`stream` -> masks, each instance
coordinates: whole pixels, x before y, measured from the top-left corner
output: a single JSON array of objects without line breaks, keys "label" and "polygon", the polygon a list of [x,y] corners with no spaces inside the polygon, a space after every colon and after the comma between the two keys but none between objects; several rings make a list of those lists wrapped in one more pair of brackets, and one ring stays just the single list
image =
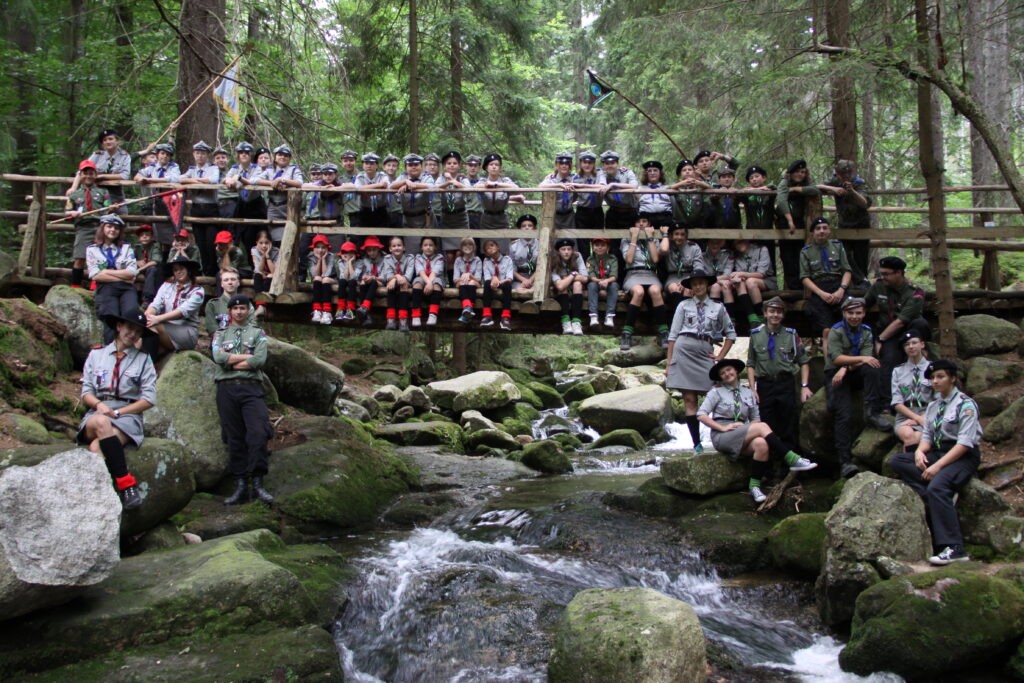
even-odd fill
[{"label": "stream", "polygon": [[[343,550],[360,573],[334,632],[347,680],[368,683],[378,681],[546,681],[547,660],[556,627],[568,602],[581,590],[597,587],[647,586],[688,603],[696,610],[708,640],[708,649],[747,674],[742,680],[807,681],[900,681],[895,675],[879,675],[866,679],[841,672],[837,660],[842,644],[827,636],[815,613],[812,585],[777,574],[721,578],[669,523],[620,512],[600,502],[606,492],[634,487],[659,474],[657,462],[666,452],[691,447],[685,425],[671,424],[672,442],[642,453],[619,448],[577,452],[573,457],[575,473],[513,480],[502,474],[467,477],[451,489],[461,506],[437,518],[429,527],[351,538]],[[398,449],[419,462],[473,461],[465,456],[443,456],[435,449]],[[543,420],[562,411],[546,411],[534,425],[535,437],[548,436]],[[573,431],[580,432],[579,422],[567,420]]]}]

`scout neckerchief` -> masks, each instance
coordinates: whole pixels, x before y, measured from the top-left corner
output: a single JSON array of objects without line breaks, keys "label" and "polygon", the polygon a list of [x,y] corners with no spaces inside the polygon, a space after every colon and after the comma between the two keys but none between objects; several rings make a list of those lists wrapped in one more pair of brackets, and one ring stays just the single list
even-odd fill
[{"label": "scout neckerchief", "polygon": [[[738,254],[734,256],[734,267],[736,271],[743,272],[753,272],[750,270],[751,254],[749,250],[744,254]],[[744,267],[742,268],[738,267],[741,262]]]},{"label": "scout neckerchief", "polygon": [[186,299],[196,287],[190,287],[191,283],[182,285],[177,285],[173,304],[170,310],[177,310],[179,306],[179,300],[183,295]]},{"label": "scout neckerchief", "polygon": [[160,179],[164,178],[166,170],[167,170],[167,166],[163,166],[158,166],[156,170]]},{"label": "scout neckerchief", "polygon": [[[584,193],[581,198],[579,206],[587,208],[594,208],[597,195],[597,193]],[[576,175],[573,180],[578,183],[592,185],[596,183],[597,179],[596,175],[582,176]]]},{"label": "scout neckerchief", "polygon": [[[251,164],[247,167],[240,167],[239,175],[243,178],[248,179],[250,170],[255,167]],[[248,200],[249,190],[245,189],[241,189],[240,196],[243,202]]]},{"label": "scout neckerchief", "polygon": [[776,336],[777,332],[773,331],[769,328],[766,328],[769,336],[767,346],[768,353],[770,359],[774,360],[775,356],[776,346]]},{"label": "scout neckerchief", "polygon": [[732,196],[726,194],[724,204],[724,222],[728,225],[731,216],[732,208]]},{"label": "scout neckerchief", "polygon": [[828,242],[821,246],[821,262],[825,273],[831,273],[831,266],[828,249]]},{"label": "scout neckerchief", "polygon": [[705,337],[705,304],[703,300],[697,302],[697,337]]},{"label": "scout neckerchief", "polygon": [[87,211],[92,210],[92,188],[87,187],[85,191],[85,210]]},{"label": "scout neckerchief", "polygon": [[425,273],[428,277],[432,274],[431,261],[431,257],[425,255],[424,258],[426,262]]},{"label": "scout neckerchief", "polygon": [[955,393],[951,392],[948,398],[940,398],[937,413],[932,426],[933,426],[934,438],[939,443],[941,443],[942,435],[941,429],[945,412],[948,405],[948,401],[952,399]]},{"label": "scout neckerchief", "polygon": [[106,268],[111,269],[116,269],[117,263],[117,259],[120,254],[120,248],[115,249],[115,245],[110,245],[109,249],[105,247],[101,247],[101,252],[103,253],[106,263]]},{"label": "scout neckerchief", "polygon": [[[559,210],[565,212],[563,211],[571,210],[572,198],[572,193],[568,192],[561,192],[559,195]],[[548,177],[553,181],[562,184],[570,183],[574,180],[572,176],[565,178],[552,174]]]},{"label": "scout neckerchief", "polygon": [[456,213],[456,204],[458,196],[457,193],[451,192],[450,191],[445,194],[447,209],[448,207],[448,213],[452,214]]},{"label": "scout neckerchief", "polygon": [[911,386],[904,389],[905,401],[917,407],[921,407],[923,403],[922,396],[921,368],[916,363],[912,371]]},{"label": "scout neckerchief", "polygon": [[597,258],[598,271],[598,275],[599,279],[604,279],[606,270],[605,267],[605,262],[603,258]]},{"label": "scout neckerchief", "polygon": [[499,258],[495,256],[492,260],[494,270],[493,277],[500,277],[499,262]]},{"label": "scout neckerchief", "polygon": [[687,242],[684,242],[679,249],[672,248],[672,255],[676,260],[677,276],[681,276],[683,271],[684,263],[684,256],[687,245],[688,246]]},{"label": "scout neckerchief", "polygon": [[752,209],[755,216],[758,226],[763,225],[767,209],[766,197],[755,195],[748,195],[747,200],[749,205]]},{"label": "scout neckerchief", "polygon": [[370,259],[371,263],[371,272],[373,277],[377,279],[379,273],[378,264],[376,260]]},{"label": "scout neckerchief", "polygon": [[[846,336],[851,344],[851,351],[859,351],[862,336],[864,329],[863,325],[859,325],[855,333],[851,333],[850,328],[844,319],[842,325]],[[853,355],[860,355],[858,354],[850,354]]]},{"label": "scout neckerchief", "polygon": [[[612,197],[615,202],[621,202],[622,195],[619,193],[612,193]],[[616,173],[613,179],[613,182],[619,182],[619,177],[621,173],[621,169],[616,171]]]},{"label": "scout neckerchief", "polygon": [[472,274],[472,258],[464,256],[463,258],[464,268],[464,272],[467,273]]},{"label": "scout neckerchief", "polygon": [[733,395],[734,409],[734,422],[743,422],[743,414],[741,397],[740,388],[738,387],[729,387]]},{"label": "scout neckerchief", "polygon": [[122,360],[126,356],[126,352],[115,350],[115,364],[113,368],[111,382],[111,388],[116,399],[120,399],[119,391],[120,381],[120,368]]}]

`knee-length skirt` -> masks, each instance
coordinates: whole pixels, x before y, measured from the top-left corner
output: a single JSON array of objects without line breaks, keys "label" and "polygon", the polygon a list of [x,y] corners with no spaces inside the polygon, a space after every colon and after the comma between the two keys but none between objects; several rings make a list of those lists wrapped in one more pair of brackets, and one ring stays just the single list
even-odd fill
[{"label": "knee-length skirt", "polygon": [[729,460],[734,462],[740,459],[740,453],[750,425],[749,423],[728,432],[711,431],[711,441],[714,448],[718,451],[726,456]]},{"label": "knee-length skirt", "polygon": [[708,374],[715,361],[708,355],[714,350],[710,342],[692,337],[680,335],[676,338],[672,357],[669,362],[666,386],[671,389],[705,392],[711,390],[712,384]]},{"label": "knee-length skirt", "polygon": [[656,285],[660,285],[661,283],[655,272],[650,270],[634,270],[632,271],[627,271],[623,285],[624,290],[628,291],[631,287],[639,285],[645,286]]},{"label": "knee-length skirt", "polygon": [[[144,438],[143,429],[143,418],[141,414],[124,414],[117,418],[110,418],[111,424],[125,434],[136,447],[141,446]],[[85,424],[96,414],[96,410],[89,410],[82,419],[78,427],[77,439],[78,443],[87,445],[84,436]],[[129,405],[132,401],[116,400],[111,399],[102,401],[113,410]]]}]

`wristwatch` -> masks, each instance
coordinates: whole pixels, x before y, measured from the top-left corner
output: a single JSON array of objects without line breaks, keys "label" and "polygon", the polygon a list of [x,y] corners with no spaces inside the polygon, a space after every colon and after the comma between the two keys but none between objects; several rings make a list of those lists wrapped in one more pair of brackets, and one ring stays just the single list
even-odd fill
[{"label": "wristwatch", "polygon": [[809,384],[805,383],[802,383],[801,386],[803,388],[809,388]]},{"label": "wristwatch", "polygon": [[113,411],[115,418],[120,418],[121,416],[120,410],[118,409],[116,409]]}]

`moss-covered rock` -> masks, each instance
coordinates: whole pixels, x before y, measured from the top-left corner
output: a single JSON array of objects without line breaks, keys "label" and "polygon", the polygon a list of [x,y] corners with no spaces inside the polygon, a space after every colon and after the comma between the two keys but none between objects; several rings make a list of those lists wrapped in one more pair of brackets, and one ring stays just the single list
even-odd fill
[{"label": "moss-covered rock", "polygon": [[522,397],[518,387],[506,373],[494,371],[480,371],[449,380],[434,382],[427,385],[427,393],[436,404],[445,409],[460,412],[471,409],[479,410],[483,412],[515,402]]},{"label": "moss-covered rock", "polygon": [[65,336],[65,327],[42,309],[25,299],[0,299],[0,396],[13,407],[31,413],[43,414],[71,410],[70,402],[57,399],[48,388],[59,372],[69,371],[72,366],[72,359]]},{"label": "moss-covered rock", "polygon": [[424,389],[414,385],[410,385],[403,390],[393,406],[395,410],[408,406],[412,407],[416,413],[424,413],[430,411],[432,407],[431,400]]},{"label": "moss-covered rock", "polygon": [[453,452],[459,453],[464,452],[463,442],[464,438],[463,431],[459,425],[450,422],[433,421],[429,422],[413,422],[401,424],[379,425],[376,429],[377,436],[399,445],[413,446],[434,445],[445,446]]},{"label": "moss-covered rock", "polygon": [[1003,533],[1001,528],[1004,517],[1012,513],[1012,508],[1005,498],[995,489],[976,478],[972,478],[960,490],[957,507],[964,539],[967,544],[989,546],[1001,553],[1010,551],[1020,544],[1019,539],[1015,545],[1007,536],[1013,535]]},{"label": "moss-covered rock", "polygon": [[541,382],[534,381],[523,385],[530,389],[538,398],[541,401],[543,409],[561,408],[565,405],[564,401],[556,389]]},{"label": "moss-covered rock", "polygon": [[272,338],[268,338],[268,358],[263,370],[270,379],[277,391],[280,400],[289,405],[297,407],[308,413],[319,415],[332,415],[334,403],[344,386],[345,376],[341,369],[327,363],[297,346]]},{"label": "moss-covered rock", "polygon": [[767,547],[768,534],[771,529],[770,521],[753,514],[753,505],[748,497],[737,494],[736,499],[744,498],[751,512],[739,513],[706,513],[681,518],[675,521],[677,528],[685,534],[705,559],[723,574],[732,575],[767,568],[772,559]]},{"label": "moss-covered rock", "polygon": [[984,430],[983,438],[992,443],[1000,443],[1011,440],[1019,432],[1024,423],[1024,396],[1016,400],[989,422]]},{"label": "moss-covered rock", "polygon": [[78,366],[82,365],[93,347],[103,343],[103,325],[95,314],[94,293],[85,289],[59,285],[51,288],[47,291],[43,306],[49,313],[65,327],[67,343],[73,359]]},{"label": "moss-covered rock", "polygon": [[972,396],[979,394],[985,391],[999,386],[1016,382],[1021,378],[1022,370],[1020,366],[1015,363],[1003,361],[988,357],[980,356],[969,361],[965,389],[968,394]]},{"label": "moss-covered rock", "polygon": [[172,518],[173,522],[180,527],[183,532],[193,533],[206,540],[259,529],[267,529],[279,535],[282,531],[280,513],[261,503],[256,502],[235,506],[223,506],[223,497],[207,493],[199,493],[194,496],[187,506]]},{"label": "moss-covered rock", "polygon": [[511,451],[519,450],[523,447],[512,435],[507,432],[500,429],[487,429],[474,432],[465,437],[465,448],[468,454],[477,454],[481,447],[486,447],[506,452]]},{"label": "moss-covered rock", "polygon": [[593,396],[597,393],[591,381],[581,381],[573,384],[566,389],[563,393],[563,399],[567,402],[581,401]]},{"label": "moss-covered rock", "polygon": [[365,373],[373,366],[373,362],[371,358],[363,356],[356,356],[346,360],[342,363],[341,368],[347,375],[356,375]]},{"label": "moss-covered rock", "polygon": [[517,385],[520,391],[521,397],[521,401],[526,403],[537,410],[541,410],[546,407],[544,402],[541,398],[530,386],[531,382],[517,382]]},{"label": "moss-covered rock", "polygon": [[694,610],[689,605],[648,588],[633,587],[610,589],[589,589],[578,593],[569,604],[557,631],[548,667],[548,676],[551,683],[625,681],[678,681],[682,683],[703,683],[707,677],[704,634]]},{"label": "moss-covered rock", "polygon": [[666,486],[662,477],[655,477],[634,488],[608,492],[602,497],[602,502],[610,506],[651,517],[662,518],[676,518],[692,513],[700,500],[687,497]]},{"label": "moss-covered rock", "polygon": [[408,527],[426,525],[439,516],[457,507],[459,502],[452,495],[441,492],[415,492],[401,497],[390,506],[383,515],[386,522],[399,526]]},{"label": "moss-covered rock", "polygon": [[768,543],[775,567],[795,572],[803,576],[813,578],[820,574],[825,537],[825,513],[805,513],[794,515],[782,520],[771,529],[768,538]]},{"label": "moss-covered rock", "polygon": [[568,456],[563,452],[559,443],[552,440],[541,440],[523,445],[523,453],[520,462],[530,468],[544,473],[560,473],[571,472],[573,468]]},{"label": "moss-covered rock", "polygon": [[151,529],[180,511],[188,504],[196,490],[196,483],[189,454],[180,444],[165,439],[145,439],[141,447],[127,450],[126,456],[130,470],[139,482],[138,487],[144,503],[138,508],[122,515],[121,526],[123,536],[132,536]]},{"label": "moss-covered rock", "polygon": [[540,416],[540,412],[530,404],[522,401],[517,401],[501,407],[486,411],[486,415],[493,420],[502,421],[509,418],[529,423],[536,419]]},{"label": "moss-covered rock", "polygon": [[34,445],[50,444],[53,440],[45,426],[26,416],[15,413],[0,414],[0,431],[6,431],[14,438],[22,443]]},{"label": "moss-covered rock", "polygon": [[884,432],[866,426],[855,439],[851,450],[851,454],[857,465],[863,469],[867,469],[876,472],[881,472],[884,463],[891,454],[897,451],[901,444],[897,436],[891,431]]},{"label": "moss-covered rock", "polygon": [[617,391],[626,387],[622,386],[619,376],[611,371],[603,370],[592,377],[589,383],[592,387],[595,393],[599,394]]},{"label": "moss-covered rock", "polygon": [[624,351],[619,349],[610,349],[601,354],[600,359],[602,365],[612,365],[624,368],[645,365],[654,365],[665,358],[665,351],[661,347],[650,344],[641,344]]},{"label": "moss-covered rock", "polygon": [[1013,651],[1024,632],[1024,594],[1013,583],[961,567],[948,567],[937,571],[892,579],[873,586],[858,596],[849,645],[840,653],[840,664],[844,670],[863,675],[890,670],[910,680],[931,680],[980,665],[991,666]]},{"label": "moss-covered rock", "polygon": [[1015,350],[1020,342],[1022,333],[1020,328],[1011,322],[988,314],[975,314],[958,317],[956,321],[957,349],[960,358],[969,358],[985,354],[996,354]]},{"label": "moss-covered rock", "polygon": [[529,422],[510,417],[503,419],[500,428],[514,436],[524,435],[528,436],[532,436],[532,428]]},{"label": "moss-covered rock", "polygon": [[557,433],[550,436],[550,439],[556,441],[562,446],[564,450],[573,451],[583,448],[584,442],[575,434],[564,432],[566,433]]},{"label": "moss-covered rock", "polygon": [[706,452],[701,454],[687,453],[665,458],[661,463],[660,470],[667,486],[684,494],[704,496],[720,493],[743,490],[748,483],[750,472],[750,463],[732,461],[722,454],[715,452]]},{"label": "moss-covered rock", "polygon": [[624,446],[632,450],[637,451],[642,450],[646,448],[646,443],[642,435],[634,429],[619,429],[606,433],[601,436],[591,444],[591,448],[597,449],[607,446]]},{"label": "moss-covered rock", "polygon": [[186,545],[181,533],[173,522],[166,521],[157,525],[129,544],[125,551],[125,555],[134,555],[180,547]]}]

